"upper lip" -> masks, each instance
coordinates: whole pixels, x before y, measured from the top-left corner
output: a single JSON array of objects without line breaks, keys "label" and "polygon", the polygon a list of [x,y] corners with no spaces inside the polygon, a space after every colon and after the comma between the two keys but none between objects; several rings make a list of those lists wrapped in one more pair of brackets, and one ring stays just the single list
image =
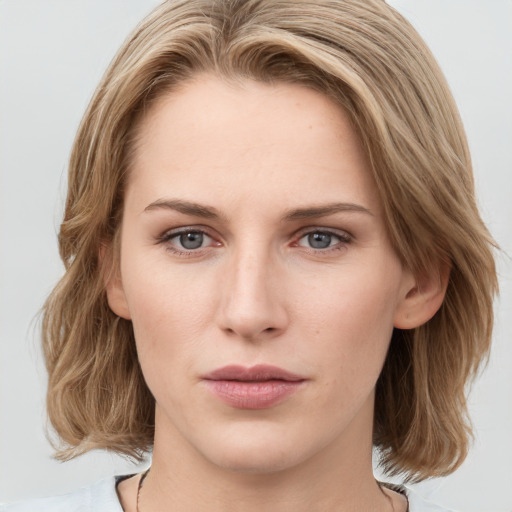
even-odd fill
[{"label": "upper lip", "polygon": [[258,382],[272,380],[281,380],[293,382],[301,381],[305,380],[304,377],[275,366],[263,364],[259,364],[251,367],[247,367],[239,365],[230,365],[219,368],[202,377],[206,380],[228,380]]}]

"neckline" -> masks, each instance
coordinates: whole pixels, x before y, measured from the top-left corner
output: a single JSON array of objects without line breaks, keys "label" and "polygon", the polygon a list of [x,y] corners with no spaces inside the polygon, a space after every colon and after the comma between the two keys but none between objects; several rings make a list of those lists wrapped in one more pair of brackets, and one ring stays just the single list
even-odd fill
[{"label": "neckline", "polygon": [[[406,512],[410,512],[409,499],[405,487],[401,485],[377,480],[377,483],[381,486],[398,493],[405,497],[407,503],[407,507]],[[139,473],[134,473],[122,475],[115,476],[115,488],[116,494],[119,498],[117,491],[118,484],[125,480],[133,477],[139,474],[143,474],[144,472]]]}]

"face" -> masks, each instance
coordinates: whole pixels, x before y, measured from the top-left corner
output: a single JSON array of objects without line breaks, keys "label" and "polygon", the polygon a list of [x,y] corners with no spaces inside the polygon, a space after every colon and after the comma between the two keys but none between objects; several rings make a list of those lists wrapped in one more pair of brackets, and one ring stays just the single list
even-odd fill
[{"label": "face", "polygon": [[394,324],[403,313],[403,303],[414,282],[393,251],[385,230],[381,206],[363,149],[345,113],[328,98],[302,86],[289,84],[267,85],[249,81],[235,87],[209,75],[200,77],[158,100],[139,127],[140,138],[127,187],[121,235],[120,277],[107,285],[110,306],[119,315],[132,320],[141,367],[156,402],[156,439],[168,439],[179,449],[221,467],[241,471],[264,472],[280,470],[348,449],[371,450],[374,388],[386,355]]}]

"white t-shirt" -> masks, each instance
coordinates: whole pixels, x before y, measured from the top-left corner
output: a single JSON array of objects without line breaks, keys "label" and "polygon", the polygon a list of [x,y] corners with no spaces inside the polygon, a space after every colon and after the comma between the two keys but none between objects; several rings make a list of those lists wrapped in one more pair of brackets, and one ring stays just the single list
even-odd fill
[{"label": "white t-shirt", "polygon": [[[28,500],[7,505],[0,505],[0,512],[123,512],[116,490],[117,483],[128,476],[124,475],[102,480],[88,487],[83,488],[71,493],[59,496]],[[403,486],[409,502],[409,512],[455,512],[424,500],[411,489]]]}]

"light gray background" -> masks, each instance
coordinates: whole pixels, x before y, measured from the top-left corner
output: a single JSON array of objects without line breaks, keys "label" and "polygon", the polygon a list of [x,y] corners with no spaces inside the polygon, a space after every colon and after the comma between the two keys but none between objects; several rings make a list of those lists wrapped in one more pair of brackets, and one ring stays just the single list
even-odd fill
[{"label": "light gray background", "polygon": [[[45,374],[38,339],[37,312],[62,271],[57,249],[56,234],[62,211],[67,160],[76,128],[93,90],[111,57],[136,22],[156,4],[158,0],[0,0],[0,425],[0,502],[68,491],[114,473],[138,470],[124,460],[108,454],[94,453],[64,464],[53,461],[44,433]],[[512,0],[393,0],[389,2],[399,9],[417,28],[437,56],[456,97],[466,127],[474,160],[479,202],[484,218],[504,252],[512,256]],[[491,362],[474,385],[470,397],[470,408],[476,431],[475,444],[465,464],[451,476],[417,485],[418,492],[434,501],[464,512],[512,512],[512,262],[504,253],[499,258],[502,297],[496,304],[497,320]]]}]

